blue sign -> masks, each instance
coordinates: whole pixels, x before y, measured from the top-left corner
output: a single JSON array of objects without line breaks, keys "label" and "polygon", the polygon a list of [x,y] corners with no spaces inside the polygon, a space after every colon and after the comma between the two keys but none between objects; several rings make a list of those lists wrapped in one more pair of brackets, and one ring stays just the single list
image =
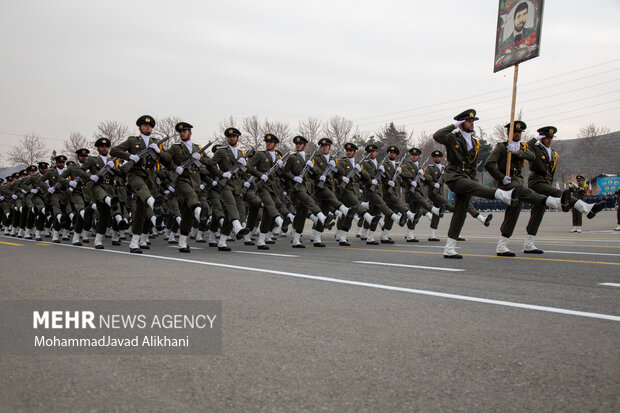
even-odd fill
[{"label": "blue sign", "polygon": [[612,177],[601,177],[597,178],[597,186],[599,187],[600,191],[598,195],[614,195],[615,191],[620,187],[620,176],[614,176]]}]

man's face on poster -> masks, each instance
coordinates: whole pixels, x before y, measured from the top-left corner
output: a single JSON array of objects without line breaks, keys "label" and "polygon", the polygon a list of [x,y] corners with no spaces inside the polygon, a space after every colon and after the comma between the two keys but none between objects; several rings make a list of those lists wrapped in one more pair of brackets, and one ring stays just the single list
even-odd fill
[{"label": "man's face on poster", "polygon": [[515,13],[514,18],[514,28],[515,32],[520,33],[523,29],[527,20],[528,14],[528,9],[526,8]]}]

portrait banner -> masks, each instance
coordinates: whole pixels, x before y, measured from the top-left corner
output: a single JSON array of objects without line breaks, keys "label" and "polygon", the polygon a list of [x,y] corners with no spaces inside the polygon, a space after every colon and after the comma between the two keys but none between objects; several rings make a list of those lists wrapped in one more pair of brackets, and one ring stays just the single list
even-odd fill
[{"label": "portrait banner", "polygon": [[525,61],[539,56],[541,35],[544,0],[499,0],[499,6],[495,48],[494,73]]}]

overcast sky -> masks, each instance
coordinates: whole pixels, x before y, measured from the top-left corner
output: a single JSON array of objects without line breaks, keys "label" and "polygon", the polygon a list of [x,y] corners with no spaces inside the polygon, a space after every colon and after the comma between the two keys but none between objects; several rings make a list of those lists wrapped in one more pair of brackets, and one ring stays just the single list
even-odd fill
[{"label": "overcast sky", "polygon": [[[48,139],[50,148],[61,149],[72,130],[91,138],[99,121],[114,120],[133,126],[140,115],[177,116],[194,125],[194,141],[208,140],[225,118],[251,116],[288,121],[295,133],[298,121],[310,116],[325,120],[338,114],[354,121],[361,131],[373,132],[390,120],[416,135],[444,127],[459,111],[472,107],[478,109],[479,125],[486,129],[509,120],[513,69],[492,73],[498,4],[497,0],[446,1],[290,1],[271,0],[255,1],[55,1],[1,0],[0,5],[0,46],[3,58],[0,67],[0,154],[5,153],[23,134],[33,132]],[[517,105],[530,129],[552,124],[559,128],[558,138],[574,138],[579,128],[590,122],[620,131],[620,3],[616,0],[575,1],[571,0],[547,0],[545,5],[540,56],[520,65]]]}]

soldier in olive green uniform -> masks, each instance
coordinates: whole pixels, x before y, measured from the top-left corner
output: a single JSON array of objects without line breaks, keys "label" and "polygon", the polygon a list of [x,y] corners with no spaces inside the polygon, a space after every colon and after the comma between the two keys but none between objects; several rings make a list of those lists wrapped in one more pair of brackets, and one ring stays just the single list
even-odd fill
[{"label": "soldier in olive green uniform", "polygon": [[293,224],[293,233],[292,248],[305,248],[300,239],[307,218],[309,217],[315,225],[323,226],[327,220],[327,216],[323,213],[311,195],[312,191],[312,180],[307,173],[315,167],[310,155],[305,152],[308,141],[302,136],[295,136],[293,140],[296,152],[288,158],[286,163],[282,171],[283,176],[291,182],[291,197],[295,204],[296,215]]},{"label": "soldier in olive green uniform", "polygon": [[[571,185],[570,189],[576,199],[584,201],[588,192],[589,186],[585,182],[585,178],[581,175],[577,175],[576,178],[577,183],[572,185]],[[572,219],[573,227],[570,232],[581,233],[581,228],[583,220],[582,213],[575,208],[572,208]]]},{"label": "soldier in olive green uniform", "polygon": [[[247,216],[246,226],[253,230],[257,228],[259,221],[259,215],[262,209],[262,203],[261,199],[257,194],[256,186],[251,181],[255,181],[256,177],[249,175],[247,172],[244,176],[245,182],[244,180],[242,194],[244,191],[243,200],[246,206]],[[252,239],[252,233],[250,232],[244,236],[244,244],[249,246],[256,244]],[[257,152],[253,149],[247,152],[246,158],[250,164]]]},{"label": "soldier in olive green uniform", "polygon": [[[413,222],[415,219],[415,214],[408,209],[400,199],[400,184],[402,180],[401,174],[402,170],[401,166],[397,162],[397,158],[400,154],[399,148],[395,146],[391,146],[387,148],[388,158],[383,164],[385,169],[382,177],[383,199],[388,207],[393,211],[400,215],[399,225],[404,226],[406,222]],[[381,243],[393,244],[394,242],[389,236],[389,231],[391,230],[394,220],[387,220],[384,225],[381,237]]]},{"label": "soldier in olive green uniform", "polygon": [[[537,129],[539,135],[527,142],[528,147],[533,151],[535,156],[533,161],[529,161],[531,173],[528,179],[528,187],[539,194],[555,197],[561,197],[561,207],[564,212],[568,212],[571,207],[575,208],[584,213],[591,219],[604,208],[606,202],[602,201],[596,204],[589,204],[570,196],[570,191],[562,191],[554,187],[552,184],[559,154],[550,147],[550,145],[558,129],[550,125]],[[527,233],[524,244],[524,253],[541,254],[544,252],[534,246],[534,240],[547,206],[538,204],[533,206],[530,219],[527,228]]]},{"label": "soldier in olive green uniform", "polygon": [[172,144],[166,152],[171,157],[173,164],[177,167],[171,166],[176,172],[177,176],[173,183],[175,194],[178,200],[181,215],[180,230],[180,234],[178,242],[179,251],[185,253],[190,253],[190,248],[187,243],[187,239],[194,219],[199,222],[202,210],[202,207],[198,195],[201,183],[200,172],[200,168],[193,163],[187,168],[179,166],[191,158],[206,166],[207,160],[200,152],[201,149],[199,145],[193,143],[191,139],[193,126],[186,122],[180,122],[174,128],[179,134],[181,142]]},{"label": "soldier in olive green uniform", "polygon": [[209,161],[211,170],[224,184],[219,186],[220,195],[225,214],[225,221],[221,229],[221,234],[218,245],[218,250],[223,251],[229,251],[231,250],[226,243],[228,237],[232,231],[239,240],[251,230],[242,226],[241,219],[245,217],[245,209],[241,195],[241,190],[243,183],[236,171],[245,169],[247,164],[244,152],[237,148],[238,141],[241,134],[238,129],[232,127],[225,130],[228,145],[224,147],[220,147]]},{"label": "soldier in olive green uniform", "polygon": [[[361,185],[363,189],[363,199],[369,203],[369,213],[375,217],[382,213],[386,221],[391,220],[404,225],[407,219],[406,215],[400,216],[390,209],[382,197],[383,191],[383,182],[382,178],[385,170],[385,166],[379,163],[376,158],[378,150],[377,145],[371,144],[366,146],[365,150],[369,156],[362,164],[361,179]],[[375,219],[369,227],[365,234],[363,234],[362,239],[366,238],[367,245],[377,245],[380,243],[374,240],[374,231],[376,230],[377,220]]]},{"label": "soldier in olive green uniform", "polygon": [[374,217],[367,212],[369,206],[369,202],[361,202],[361,197],[359,179],[359,174],[361,171],[361,165],[355,161],[355,155],[358,148],[354,143],[345,143],[344,147],[346,156],[340,159],[337,165],[337,176],[340,177],[339,192],[339,198],[346,207],[350,208],[351,212],[345,217],[338,218],[337,227],[336,238],[340,246],[348,246],[352,245],[347,241],[347,233],[351,227],[354,215],[355,214],[364,219],[368,224],[372,223]]},{"label": "soldier in olive green uniform", "polygon": [[448,164],[445,171],[445,183],[454,194],[454,210],[448,233],[448,237],[444,251],[444,258],[463,258],[460,254],[456,253],[455,247],[465,220],[469,204],[473,195],[489,199],[498,199],[510,205],[512,201],[516,202],[518,193],[521,187],[517,186],[510,191],[487,188],[476,181],[476,164],[480,142],[473,136],[474,126],[474,121],[478,120],[475,110],[469,109],[453,117],[456,122],[437,131],[433,136],[435,141],[444,145],[446,149]]},{"label": "soldier in olive green uniform", "polygon": [[[504,190],[509,190],[518,185],[522,187],[519,195],[518,202],[507,207],[502,224],[500,228],[501,234],[496,249],[497,256],[515,257],[515,253],[509,250],[507,246],[508,240],[512,235],[524,202],[536,205],[548,206],[557,209],[561,208],[561,198],[541,195],[528,188],[524,188],[524,179],[522,175],[522,171],[526,161],[534,161],[535,155],[527,143],[520,142],[522,133],[526,128],[525,122],[519,120],[514,122],[513,135],[513,143],[503,142],[498,143],[489,156],[485,164],[485,168],[496,181],[498,187]],[[510,174],[506,175],[508,153],[511,153],[511,161]],[[506,129],[509,136],[510,124],[506,124]]]},{"label": "soldier in olive green uniform", "polygon": [[65,169],[67,159],[65,155],[60,155],[55,158],[55,167],[49,170],[44,174],[40,176],[39,181],[40,189],[49,193],[49,202],[51,206],[54,219],[52,235],[52,242],[56,243],[60,242],[60,236],[59,232],[61,227],[68,228],[69,224],[68,216],[69,194],[67,190],[68,184],[67,180],[61,177]]},{"label": "soldier in olive green uniform", "polygon": [[[160,149],[155,138],[151,136],[156,121],[150,115],[142,115],[136,122],[140,132],[140,136],[131,136],[121,143],[110,150],[110,155],[133,163],[130,167],[125,166],[128,186],[137,197],[135,211],[132,217],[132,237],[129,247],[131,253],[142,253],[141,249],[147,249],[148,232],[145,223],[147,217],[147,208],[153,211],[155,200],[153,193],[155,189],[155,173],[156,161],[149,156],[142,160],[137,154],[148,148],[159,155]],[[165,162],[165,158],[160,158]]]}]

